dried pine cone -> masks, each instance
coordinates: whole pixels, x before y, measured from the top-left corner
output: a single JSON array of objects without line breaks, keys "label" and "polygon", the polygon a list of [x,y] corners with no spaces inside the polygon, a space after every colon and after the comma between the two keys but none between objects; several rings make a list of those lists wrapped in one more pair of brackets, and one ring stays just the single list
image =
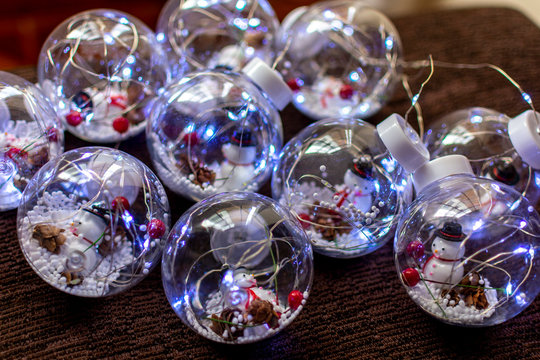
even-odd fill
[{"label": "dried pine cone", "polygon": [[[233,320],[235,316],[234,314],[235,310],[229,308],[225,308],[221,313],[219,317],[216,313],[211,315],[210,319],[214,319],[210,328],[217,334],[227,340],[235,340],[239,337],[243,335],[244,328],[241,326],[235,326],[230,324]],[[226,336],[223,336],[225,332],[226,330]],[[222,322],[224,321],[229,323]]]},{"label": "dried pine cone", "polygon": [[259,299],[255,299],[250,305],[247,310],[248,314],[252,316],[254,324],[262,324],[267,323],[270,327],[274,328],[278,326],[278,320],[279,318],[277,314],[274,310],[273,305],[268,301]]},{"label": "dried pine cone", "polygon": [[66,237],[62,234],[60,234],[66,230],[51,225],[47,225],[42,224],[34,226],[32,237],[39,241],[40,246],[44,247],[49,251],[58,254],[59,251],[59,247],[65,243]]}]

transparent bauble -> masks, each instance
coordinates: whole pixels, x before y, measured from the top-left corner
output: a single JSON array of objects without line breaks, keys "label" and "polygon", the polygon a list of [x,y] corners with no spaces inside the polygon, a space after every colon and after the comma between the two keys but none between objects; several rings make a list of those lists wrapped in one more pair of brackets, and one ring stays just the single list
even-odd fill
[{"label": "transparent bauble", "polygon": [[214,0],[210,1],[202,0],[169,0],[165,5],[160,15],[157,26],[157,37],[167,53],[171,69],[174,77],[179,78],[188,72],[219,67],[226,68],[230,70],[238,70],[256,56],[271,65],[275,57],[274,42],[279,23],[273,9],[267,0]]},{"label": "transparent bauble", "polygon": [[127,14],[114,10],[99,9],[82,12],[69,18],[62,23],[51,33],[41,49],[37,71],[40,85],[42,89],[50,99],[70,132],[84,140],[101,143],[116,142],[138,134],[144,130],[152,99],[163,88],[169,77],[169,73],[166,55],[157,42],[154,33],[139,20]]},{"label": "transparent bauble", "polygon": [[491,180],[470,175],[453,175],[436,181],[425,187],[404,213],[397,227],[394,246],[395,262],[403,284],[413,301],[430,315],[446,323],[463,326],[480,327],[498,324],[514,317],[532,303],[540,289],[540,261],[537,254],[540,243],[540,217],[530,202],[511,187]]},{"label": "transparent bauble", "polygon": [[493,179],[511,186],[528,198],[536,207],[540,209],[540,169],[535,169],[525,162],[516,150],[509,136],[509,123],[511,119],[506,115],[490,109],[476,107],[456,111],[442,117],[431,125],[426,134],[424,140],[433,158],[454,154],[462,154],[468,158],[476,175]]},{"label": "transparent bauble", "polygon": [[231,343],[248,343],[258,341],[275,334],[292,322],[303,308],[311,287],[313,272],[313,257],[309,241],[299,222],[274,200],[254,193],[232,192],[215,195],[195,205],[180,218],[171,231],[164,252],[162,263],[162,273],[163,283],[168,300],[176,313],[186,325],[201,335],[216,342]]},{"label": "transparent bauble", "polygon": [[49,284],[64,292],[83,297],[101,297],[115,294],[128,289],[140,282],[159,261],[170,224],[169,205],[163,186],[147,166],[130,155],[115,149],[96,147],[87,147],[68,151],[42,167],[25,189],[18,213],[17,223],[19,240],[24,256],[37,274]]},{"label": "transparent bauble", "polygon": [[401,41],[397,30],[386,16],[358,1],[348,0],[336,0],[316,3],[306,8],[301,8],[284,21],[279,42],[286,53],[277,66],[294,93],[294,105],[306,115],[316,119],[345,116],[367,117],[377,112],[389,99],[396,84],[400,80]]},{"label": "transparent bauble", "polygon": [[412,185],[407,174],[399,164],[393,159],[380,139],[374,126],[361,120],[353,119],[325,119],[310,125],[289,141],[283,148],[279,164],[274,171],[272,182],[273,197],[290,210],[292,214],[298,218],[310,237],[314,250],[328,256],[340,258],[358,257],[376,250],[391,238],[400,216],[412,197]]},{"label": "transparent bauble", "polygon": [[27,184],[38,170],[52,158],[62,153],[64,146],[63,128],[60,120],[45,96],[36,86],[22,78],[12,74],[0,71],[0,211],[4,211],[17,208],[21,199],[22,193]]},{"label": "transparent bauble", "polygon": [[273,166],[276,162],[283,140],[281,120],[275,106],[247,76],[221,70],[208,70],[189,74],[177,83],[168,87],[164,94],[157,99],[147,129],[147,142],[155,169],[165,185],[175,192],[197,201],[206,197],[220,192],[236,190],[257,191],[270,177]]}]

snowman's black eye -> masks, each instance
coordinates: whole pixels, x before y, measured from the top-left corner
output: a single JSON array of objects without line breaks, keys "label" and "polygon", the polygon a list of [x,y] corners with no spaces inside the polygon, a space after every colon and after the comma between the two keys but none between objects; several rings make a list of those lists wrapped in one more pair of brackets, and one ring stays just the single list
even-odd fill
[{"label": "snowman's black eye", "polygon": [[442,250],[443,251],[446,249],[443,247]]}]

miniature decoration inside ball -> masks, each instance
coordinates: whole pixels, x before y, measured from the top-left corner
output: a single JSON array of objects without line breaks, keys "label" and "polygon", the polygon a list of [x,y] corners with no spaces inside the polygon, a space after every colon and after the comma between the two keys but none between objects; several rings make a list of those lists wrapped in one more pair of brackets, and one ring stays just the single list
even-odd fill
[{"label": "miniature decoration inside ball", "polygon": [[[433,157],[434,158],[451,154],[462,154],[470,160],[474,173],[478,176],[487,177],[514,187],[518,191],[522,193],[539,209],[540,205],[540,135],[536,125],[531,135],[537,137],[537,143],[533,145],[533,149],[526,149],[522,152],[520,146],[525,142],[518,132],[511,133],[511,124],[519,123],[522,117],[534,115],[532,111],[524,113],[513,119],[503,114],[490,109],[476,107],[459,110],[444,116],[432,124],[426,133],[425,142]],[[540,118],[533,120],[536,124],[540,124]]]},{"label": "miniature decoration inside ball", "polygon": [[257,57],[269,64],[273,62],[275,55],[274,47],[275,35],[279,27],[279,23],[271,6],[266,0],[243,0],[239,1],[217,0],[209,2],[204,0],[168,0],[161,12],[157,26],[157,38],[167,53],[174,78],[179,78],[191,71],[218,68],[223,68],[231,70],[239,70],[250,60]]},{"label": "miniature decoration inside ball", "polygon": [[155,175],[142,163],[128,154],[110,148],[88,147],[67,152],[45,165],[35,176],[24,191],[17,219],[19,241],[26,259],[39,276],[55,288],[74,295],[86,297],[99,297],[112,295],[132,287],[145,277],[159,260],[170,223],[168,202],[164,189]]},{"label": "miniature decoration inside ball", "polygon": [[294,105],[307,116],[317,119],[345,116],[355,117],[367,117],[377,112],[388,100],[400,77],[401,41],[397,30],[388,18],[378,11],[370,8],[361,2],[348,0],[318,2],[308,7],[296,9],[283,21],[279,39],[280,48],[285,54],[278,67],[284,78],[294,92]]},{"label": "miniature decoration inside ball", "polygon": [[170,233],[162,261],[162,273],[163,283],[168,300],[176,313],[185,324],[201,335],[213,341],[225,343],[248,343],[258,341],[274,335],[292,322],[302,309],[309,294],[313,273],[313,261],[310,243],[300,224],[283,208],[273,200],[254,193],[233,192],[215,195],[195,205],[180,218]]},{"label": "miniature decoration inside ball", "polygon": [[82,12],[66,20],[51,33],[41,49],[38,66],[38,77],[41,88],[50,99],[70,132],[84,140],[101,143],[120,141],[144,131],[146,120],[150,110],[151,100],[165,85],[170,77],[166,55],[158,43],[153,32],[139,20],[127,14],[118,11],[101,9]]},{"label": "miniature decoration inside ball", "polygon": [[283,106],[282,100],[288,91],[286,84],[267,66],[263,65],[264,69],[274,75],[279,86],[269,86],[270,96],[260,90],[247,74],[239,74],[218,70],[209,70],[191,73],[178,83],[170,86],[165,93],[156,100],[153,112],[147,130],[147,142],[153,163],[161,179],[173,191],[197,201],[219,192],[236,190],[256,191],[268,180],[282,145],[282,127],[272,91],[283,89],[277,96],[277,101]]},{"label": "miniature decoration inside ball", "polygon": [[274,171],[272,182],[273,197],[288,208],[301,222],[311,239],[314,250],[328,256],[343,258],[361,256],[376,250],[392,237],[394,229],[403,210],[412,199],[412,185],[408,179],[408,175],[390,155],[381,141],[374,126],[361,120],[351,119],[325,119],[312,124],[290,140],[283,149],[279,164]]},{"label": "miniature decoration inside ball", "polygon": [[18,207],[24,189],[34,174],[50,159],[62,153],[64,144],[63,129],[62,125],[54,110],[39,89],[27,81],[15,75],[0,71],[0,211],[12,210]]}]

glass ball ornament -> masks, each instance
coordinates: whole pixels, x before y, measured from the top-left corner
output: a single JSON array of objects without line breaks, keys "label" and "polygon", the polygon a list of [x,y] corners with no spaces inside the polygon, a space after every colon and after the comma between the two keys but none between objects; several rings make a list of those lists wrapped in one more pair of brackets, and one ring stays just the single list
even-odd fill
[{"label": "glass ball ornament", "polygon": [[188,72],[214,68],[219,67],[231,70],[240,70],[247,62],[256,57],[271,65],[275,57],[274,42],[279,23],[269,2],[265,0],[240,0],[236,1],[218,0],[211,1],[201,0],[169,0],[162,10],[158,20],[157,29],[157,38],[167,53],[174,78],[180,78]]},{"label": "glass ball ornament", "polygon": [[154,33],[145,24],[130,15],[115,10],[98,9],[83,12],[73,16],[63,22],[51,33],[41,49],[37,71],[40,86],[52,102],[68,130],[76,136],[88,141],[102,143],[120,141],[144,131],[152,99],[165,85],[169,78],[169,73],[166,55],[157,42]]},{"label": "glass ball ornament", "polygon": [[181,217],[170,232],[162,261],[162,277],[166,295],[175,312],[184,323],[199,334],[213,341],[225,343],[250,343],[270,337],[285,328],[302,310],[310,291],[313,273],[313,259],[310,243],[300,224],[282,207],[272,199],[253,193],[232,192],[219,194],[206,199],[195,205]]},{"label": "glass ball ornament", "polygon": [[401,76],[401,42],[398,32],[390,20],[382,13],[365,5],[361,2],[351,0],[321,1],[308,7],[298,8],[284,19],[278,44],[285,54],[277,67],[294,93],[293,103],[302,112],[311,118],[318,119],[329,117],[367,117],[377,112],[389,99]]},{"label": "glass ball ornament", "polygon": [[374,251],[390,240],[402,212],[412,199],[412,186],[407,173],[391,156],[382,142],[374,126],[359,119],[334,119],[330,118],[318,121],[304,129],[284,146],[278,166],[274,170],[272,181],[272,191],[273,197],[288,208],[299,220],[310,237],[314,251],[328,256],[340,258],[358,257]]},{"label": "glass ball ornament", "polygon": [[18,212],[17,223],[19,241],[24,255],[31,266],[41,278],[54,287],[69,294],[85,297],[101,297],[115,294],[128,289],[140,282],[159,261],[170,223],[169,206],[164,189],[157,178],[146,165],[128,154],[115,149],[96,147],[87,147],[69,151],[46,164],[34,177],[25,190]]},{"label": "glass ball ornament", "polygon": [[234,73],[218,69],[191,73],[178,82],[168,87],[164,94],[157,99],[147,129],[147,143],[154,166],[163,182],[173,191],[196,201],[219,192],[236,190],[247,191],[256,191],[269,179],[283,142],[283,131],[278,109],[282,109],[289,100],[291,92],[279,76],[259,59],[255,59],[244,68],[243,73]]},{"label": "glass ball ornament", "polygon": [[475,107],[456,111],[442,117],[431,125],[424,140],[434,158],[452,154],[462,154],[468,158],[476,175],[493,179],[511,186],[528,198],[536,207],[540,209],[540,135],[539,131],[540,121],[537,113],[527,111],[514,118],[490,109]]},{"label": "glass ball ornament", "polygon": [[59,118],[43,93],[35,86],[21,77],[5,72],[0,72],[0,211],[12,210],[18,207],[24,189],[35,173],[52,158],[62,153],[64,148],[64,141],[63,128]]}]

